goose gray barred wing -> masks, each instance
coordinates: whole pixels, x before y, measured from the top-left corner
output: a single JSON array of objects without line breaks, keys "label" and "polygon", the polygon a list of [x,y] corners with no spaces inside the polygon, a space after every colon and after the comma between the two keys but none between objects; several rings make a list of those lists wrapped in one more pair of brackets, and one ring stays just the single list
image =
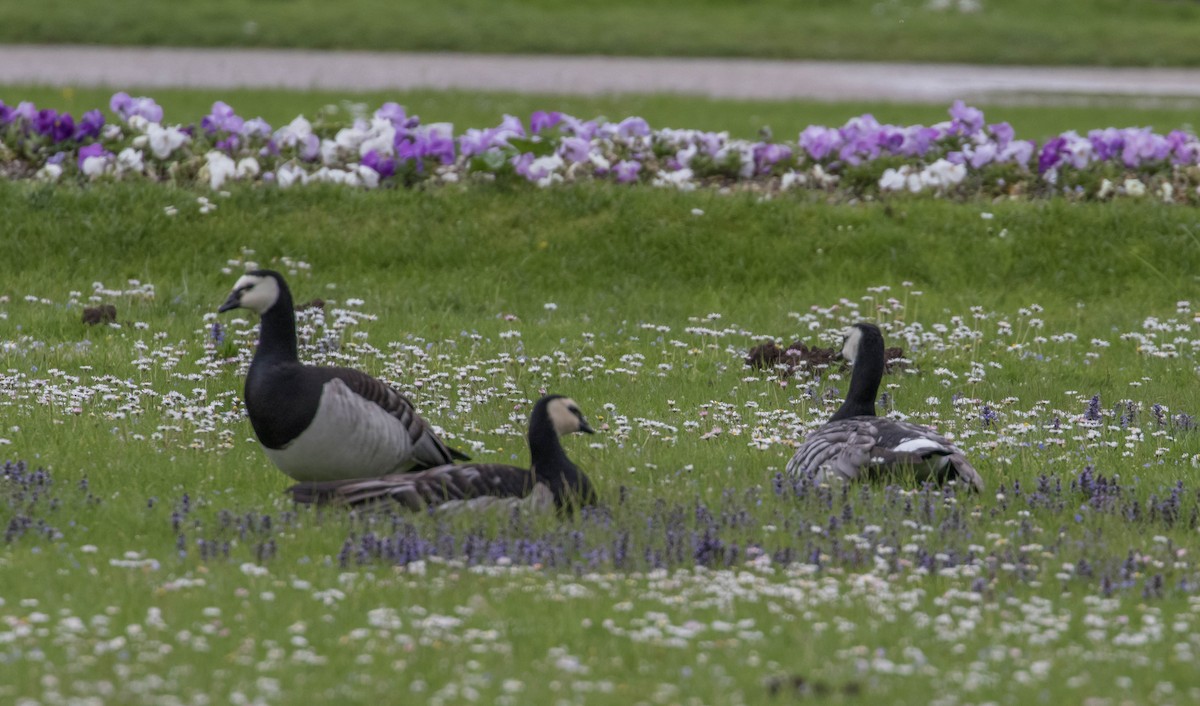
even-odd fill
[{"label": "goose gray barred wing", "polygon": [[960,480],[976,490],[983,490],[984,484],[981,476],[969,463],[962,452],[947,439],[929,429],[909,423],[871,416],[858,416],[831,422],[813,431],[798,449],[786,469],[791,476],[810,472],[818,482],[838,478],[845,480],[864,480],[907,469],[920,481]]},{"label": "goose gray barred wing", "polygon": [[858,478],[860,471],[869,464],[871,453],[877,442],[877,427],[872,423],[875,419],[862,417],[831,422],[811,432],[798,448],[786,467],[786,474],[793,476],[813,473],[815,480],[822,481],[837,478],[852,480]]},{"label": "goose gray barred wing", "polygon": [[413,471],[429,469],[451,463],[455,460],[470,460],[468,455],[450,448],[439,438],[426,420],[417,413],[413,404],[407,397],[390,385],[361,371],[345,368],[328,368],[331,376],[342,380],[352,392],[377,405],[399,421],[411,438],[413,451],[411,457],[414,462]]},{"label": "goose gray barred wing", "polygon": [[386,502],[393,502],[411,511],[420,511],[428,507],[486,498],[524,498],[533,492],[535,481],[534,473],[530,470],[501,464],[470,464],[466,465],[447,465],[415,473],[393,474],[377,478],[324,482],[306,482],[296,484],[287,489],[297,503],[321,505],[335,503],[357,506]]}]

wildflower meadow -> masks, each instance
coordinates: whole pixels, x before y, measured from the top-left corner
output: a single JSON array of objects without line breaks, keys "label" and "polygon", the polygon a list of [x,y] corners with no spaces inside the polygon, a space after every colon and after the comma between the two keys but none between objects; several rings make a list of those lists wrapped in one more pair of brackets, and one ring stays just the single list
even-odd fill
[{"label": "wildflower meadow", "polygon": [[[592,121],[549,110],[468,127],[419,120],[395,103],[337,120],[325,114],[274,125],[222,103],[188,121],[170,121],[154,98],[117,93],[108,105],[72,114],[20,102],[0,106],[0,263],[0,702],[17,704],[638,703],[1180,704],[1199,700],[1200,599],[1197,395],[1200,143],[1193,131],[1117,127],[1031,139],[959,102],[932,125],[884,125],[867,114],[754,141],[708,131],[657,127],[635,116]],[[246,420],[240,391],[258,334],[254,315],[215,313],[239,274],[261,266],[285,273],[297,302],[301,359],[362,369],[400,388],[449,443],[481,461],[528,464],[524,430],[532,402],[545,393],[570,394],[598,434],[563,439],[568,454],[595,482],[600,503],[570,518],[516,512],[462,515],[294,506]],[[747,352],[767,341],[835,348],[850,323],[875,321],[900,354],[882,383],[879,411],[950,435],[987,481],[984,493],[894,479],[861,485],[817,484],[782,474],[797,444],[842,402],[850,370],[839,362],[750,364]]]}]

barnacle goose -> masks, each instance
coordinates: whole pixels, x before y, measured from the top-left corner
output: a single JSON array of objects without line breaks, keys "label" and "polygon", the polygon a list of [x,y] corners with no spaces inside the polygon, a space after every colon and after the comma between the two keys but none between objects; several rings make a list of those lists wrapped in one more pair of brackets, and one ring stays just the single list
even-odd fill
[{"label": "barnacle goose", "polygon": [[575,432],[594,433],[574,401],[561,395],[548,395],[535,404],[530,417],[528,436],[532,467],[527,469],[508,465],[480,463],[442,466],[415,473],[388,475],[380,478],[316,483],[299,483],[288,489],[296,502],[307,504],[341,503],[358,506],[391,501],[408,510],[418,511],[431,507],[443,513],[492,507],[523,507],[536,510],[555,509],[566,516],[576,508],[596,503],[596,494],[588,478],[565,454],[559,436]]},{"label": "barnacle goose", "polygon": [[293,298],[283,277],[273,270],[255,270],[240,277],[219,312],[245,307],[261,316],[260,339],[246,378],[244,393],[247,412],[256,434],[270,460],[287,475],[302,482],[372,477],[439,466],[468,457],[447,447],[414,408],[410,400],[389,385],[358,370],[305,365],[299,361]]},{"label": "barnacle goose", "polygon": [[918,482],[929,480],[940,482],[955,479],[978,491],[984,488],[983,480],[961,451],[948,440],[925,427],[876,416],[875,402],[885,366],[884,340],[879,327],[869,323],[859,323],[850,328],[843,345],[842,355],[853,367],[849,391],[844,402],[826,424],[810,432],[787,465],[786,472],[793,476],[810,473],[819,481],[835,479],[852,480],[885,477],[910,468]]}]

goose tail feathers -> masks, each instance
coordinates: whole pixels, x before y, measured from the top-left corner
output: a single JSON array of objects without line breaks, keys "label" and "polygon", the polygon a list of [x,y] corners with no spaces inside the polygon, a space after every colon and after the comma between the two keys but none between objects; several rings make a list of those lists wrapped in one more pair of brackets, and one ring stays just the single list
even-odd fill
[{"label": "goose tail feathers", "polygon": [[962,453],[953,453],[948,457],[949,463],[956,472],[959,480],[967,485],[973,490],[977,492],[982,492],[985,487],[984,480],[977,470],[970,464]]}]

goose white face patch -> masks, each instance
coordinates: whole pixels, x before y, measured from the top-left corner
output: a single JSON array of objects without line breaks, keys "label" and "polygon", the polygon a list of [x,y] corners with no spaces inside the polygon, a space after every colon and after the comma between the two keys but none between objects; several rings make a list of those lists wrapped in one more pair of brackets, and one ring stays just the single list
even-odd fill
[{"label": "goose white face patch", "polygon": [[237,281],[234,287],[235,292],[242,290],[238,299],[240,306],[261,315],[271,308],[277,302],[280,292],[278,282],[272,277],[266,276],[244,275]]},{"label": "goose white face patch", "polygon": [[851,327],[846,337],[843,345],[842,354],[843,358],[852,365],[855,363],[863,334],[862,330],[857,327]]},{"label": "goose white face patch", "polygon": [[574,410],[578,410],[577,404],[569,398],[559,398],[551,401],[548,406],[548,413],[557,434],[561,436],[582,430],[580,419]]}]

